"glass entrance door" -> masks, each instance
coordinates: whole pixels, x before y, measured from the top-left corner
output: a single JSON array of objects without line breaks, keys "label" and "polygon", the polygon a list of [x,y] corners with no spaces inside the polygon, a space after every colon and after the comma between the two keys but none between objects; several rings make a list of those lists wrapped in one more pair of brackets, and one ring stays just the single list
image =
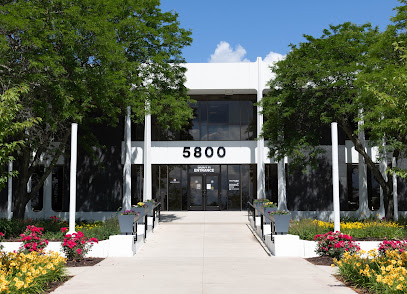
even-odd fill
[{"label": "glass entrance door", "polygon": [[189,175],[189,192],[188,190],[189,197],[189,210],[220,210],[219,201],[220,203],[219,184],[219,175]]}]

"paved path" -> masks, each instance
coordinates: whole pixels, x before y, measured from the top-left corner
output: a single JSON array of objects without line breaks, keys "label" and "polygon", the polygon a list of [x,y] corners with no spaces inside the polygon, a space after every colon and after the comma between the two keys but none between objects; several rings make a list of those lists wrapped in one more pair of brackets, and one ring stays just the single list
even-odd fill
[{"label": "paved path", "polygon": [[221,294],[278,293],[355,293],[336,280],[331,274],[331,268],[315,266],[300,258],[280,258],[269,256],[253,234],[247,224],[247,212],[163,212],[163,221],[153,235],[136,255],[130,258],[108,258],[95,266],[80,270],[78,274],[52,293],[88,293],[99,293],[198,294]]}]

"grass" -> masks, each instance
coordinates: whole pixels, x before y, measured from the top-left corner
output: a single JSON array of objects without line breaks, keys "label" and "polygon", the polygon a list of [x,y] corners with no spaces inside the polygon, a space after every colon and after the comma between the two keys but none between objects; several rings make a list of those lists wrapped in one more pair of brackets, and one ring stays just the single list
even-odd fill
[{"label": "grass", "polygon": [[[373,219],[365,219],[367,220],[355,221],[347,221],[341,222],[341,232],[349,235],[354,238],[367,239],[371,238],[380,239],[384,239],[401,240],[406,238],[407,234],[406,226],[402,223]],[[307,219],[302,219],[302,220],[290,222],[289,234],[299,235],[302,240],[313,240],[315,235],[319,234],[323,234],[333,230],[335,225],[331,222],[325,222],[317,220]]]}]

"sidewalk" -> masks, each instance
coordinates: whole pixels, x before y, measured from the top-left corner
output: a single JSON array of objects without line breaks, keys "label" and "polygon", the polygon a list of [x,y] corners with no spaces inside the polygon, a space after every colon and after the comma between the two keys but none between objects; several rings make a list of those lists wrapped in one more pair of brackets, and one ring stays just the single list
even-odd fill
[{"label": "sidewalk", "polygon": [[185,294],[242,294],[266,292],[281,293],[356,293],[338,281],[331,275],[332,269],[328,267],[315,266],[301,258],[280,258],[269,256],[253,234],[247,224],[247,212],[162,212],[162,221],[153,235],[136,255],[130,258],[108,258],[93,267],[77,269],[78,273],[71,279],[52,293],[83,293],[114,293]]}]

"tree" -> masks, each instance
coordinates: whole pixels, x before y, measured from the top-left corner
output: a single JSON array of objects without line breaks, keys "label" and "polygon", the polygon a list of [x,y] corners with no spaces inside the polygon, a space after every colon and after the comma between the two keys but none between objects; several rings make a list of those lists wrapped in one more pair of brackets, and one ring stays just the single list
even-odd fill
[{"label": "tree", "polygon": [[[146,113],[159,114],[158,119],[163,126],[181,127],[193,115],[188,105],[189,99],[184,85],[185,74],[181,49],[191,43],[190,31],[180,28],[176,12],[161,12],[158,0],[67,0],[38,0],[3,1],[0,10],[0,94],[13,86],[23,83],[28,84],[29,92],[21,96],[22,109],[19,113],[19,122],[34,117],[40,117],[42,121],[28,132],[19,132],[18,139],[26,142],[16,156],[19,174],[12,217],[23,218],[26,204],[39,190],[65,148],[70,135],[70,123],[76,122],[83,126],[94,123],[115,124],[123,117],[127,106],[131,106],[133,120],[142,121]],[[41,162],[41,158],[48,159],[48,163],[37,184],[27,193],[27,183]]]},{"label": "tree", "polygon": [[[13,136],[20,132],[28,129],[41,120],[37,118],[29,118],[28,120],[20,122],[16,121],[17,115],[22,108],[22,106],[19,101],[19,96],[21,92],[26,92],[28,88],[22,87],[10,89],[0,96],[0,166],[4,167],[11,161],[15,159],[13,155],[26,143],[22,140],[13,140]],[[17,172],[12,170],[10,174],[8,171],[2,171],[0,175],[0,189],[3,189],[8,180],[9,176],[17,176]]]},{"label": "tree", "polygon": [[[403,5],[396,8],[397,14],[392,19],[394,24],[389,26],[381,35],[377,43],[372,45],[367,55],[367,68],[358,75],[357,85],[365,90],[360,93],[363,94],[358,97],[360,105],[364,105],[364,124],[365,128],[369,129],[371,134],[370,139],[371,144],[380,146],[385,139],[386,149],[381,152],[385,161],[388,152],[392,152],[392,155],[397,158],[406,157],[407,151],[407,57],[407,53],[405,45],[407,40],[406,30],[407,12],[407,1],[403,0],[399,0]],[[407,171],[402,169],[392,167],[389,171],[394,172],[403,177],[407,177]]]},{"label": "tree", "polygon": [[320,38],[305,35],[307,42],[301,43],[297,46],[291,44],[291,50],[285,60],[280,61],[271,69],[276,78],[269,82],[271,92],[262,100],[263,112],[267,119],[263,125],[262,136],[269,141],[270,155],[279,160],[286,156],[293,158],[294,163],[314,163],[322,151],[318,147],[322,135],[320,130],[329,126],[331,122],[337,122],[347,136],[353,143],[357,152],[362,155],[368,167],[383,190],[386,213],[390,218],[393,214],[391,204],[392,186],[391,182],[385,179],[376,165],[365,149],[358,137],[358,114],[360,109],[366,109],[367,105],[361,104],[360,97],[365,88],[356,83],[359,73],[367,69],[369,48],[380,39],[380,32],[369,24],[359,26],[349,23],[345,23],[337,26],[330,26],[330,30],[325,30]]}]

